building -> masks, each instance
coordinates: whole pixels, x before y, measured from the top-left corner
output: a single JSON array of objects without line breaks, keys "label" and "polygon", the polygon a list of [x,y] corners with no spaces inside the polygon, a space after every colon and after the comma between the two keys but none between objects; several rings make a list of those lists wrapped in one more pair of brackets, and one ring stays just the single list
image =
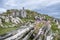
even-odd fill
[{"label": "building", "polygon": [[15,10],[11,10],[11,14],[9,14],[9,16],[18,17],[19,17],[19,11]]},{"label": "building", "polygon": [[14,11],[12,14],[13,17],[19,17],[20,16],[18,11]]},{"label": "building", "polygon": [[25,18],[27,14],[23,6],[23,9],[21,11],[21,17],[24,18]]},{"label": "building", "polygon": [[0,14],[0,17],[4,16],[8,17],[6,16],[11,17],[9,16],[18,17],[25,18],[27,15],[27,13],[25,9],[24,8],[23,6],[22,10],[12,9],[8,11],[11,13],[7,14]]},{"label": "building", "polygon": [[15,17],[20,17],[25,18],[27,16],[27,12],[25,11],[24,6],[22,10],[17,10],[19,11],[15,10],[11,10],[12,13],[9,15]]}]

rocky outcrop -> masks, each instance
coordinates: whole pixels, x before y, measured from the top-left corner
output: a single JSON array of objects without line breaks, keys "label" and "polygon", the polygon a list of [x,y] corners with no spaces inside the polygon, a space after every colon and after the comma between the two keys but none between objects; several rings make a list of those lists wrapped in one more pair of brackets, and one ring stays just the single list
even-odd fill
[{"label": "rocky outcrop", "polygon": [[17,25],[18,24],[23,23],[23,22],[19,17],[15,17],[15,18],[11,16],[9,17],[2,16],[0,19],[0,26],[3,28],[13,27]]}]

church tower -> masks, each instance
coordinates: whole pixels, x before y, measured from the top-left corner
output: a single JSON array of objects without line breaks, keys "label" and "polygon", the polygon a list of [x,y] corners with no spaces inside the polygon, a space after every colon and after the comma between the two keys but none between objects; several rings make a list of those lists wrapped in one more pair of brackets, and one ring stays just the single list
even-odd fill
[{"label": "church tower", "polygon": [[23,6],[23,9],[21,11],[21,17],[24,18],[25,18],[27,14]]}]

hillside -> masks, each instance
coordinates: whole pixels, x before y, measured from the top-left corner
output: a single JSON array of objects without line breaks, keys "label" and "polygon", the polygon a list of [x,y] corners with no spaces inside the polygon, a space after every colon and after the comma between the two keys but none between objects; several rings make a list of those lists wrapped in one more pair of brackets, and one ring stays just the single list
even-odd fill
[{"label": "hillside", "polygon": [[[57,20],[54,18],[44,14],[41,14],[37,12],[30,10],[26,9],[25,11],[27,12],[27,16],[25,18],[19,17],[13,18],[15,17],[11,17],[11,19],[10,19],[9,18],[9,14],[13,13],[10,11],[14,11],[14,10],[18,12],[20,11],[16,9],[10,9],[12,10],[8,10],[4,13],[0,15],[7,16],[6,18],[3,17],[2,19],[0,16],[0,22],[3,22],[1,23],[0,24],[0,35],[2,35],[13,30],[19,29],[18,28],[22,25],[24,25],[28,22],[34,23],[36,21],[36,17],[35,19],[36,16],[39,21],[41,17],[42,21],[43,20],[41,23],[37,24],[36,24],[38,28],[37,29],[38,29],[44,25],[45,25],[43,21],[50,21],[51,27],[51,29],[52,33],[56,33],[57,37],[55,35],[56,39],[59,39],[58,35],[60,35],[60,29],[57,27],[60,26],[59,22],[57,25],[58,20]],[[12,19],[17,20],[18,20],[17,23],[10,20],[12,20]],[[6,20],[6,21],[5,22],[5,20]],[[11,26],[12,26],[12,27],[11,28]],[[37,31],[38,30],[36,30],[36,31]],[[3,33],[3,31],[4,31],[4,32]]]}]

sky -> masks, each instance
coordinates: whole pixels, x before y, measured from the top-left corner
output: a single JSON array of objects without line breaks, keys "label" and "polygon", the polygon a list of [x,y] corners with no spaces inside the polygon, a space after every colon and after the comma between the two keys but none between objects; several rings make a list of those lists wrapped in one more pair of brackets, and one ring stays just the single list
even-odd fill
[{"label": "sky", "polygon": [[60,18],[60,0],[0,0],[0,13],[5,12],[6,12],[7,9],[22,9],[22,7],[25,7],[27,9],[33,10],[43,14],[47,14],[56,18]]}]

